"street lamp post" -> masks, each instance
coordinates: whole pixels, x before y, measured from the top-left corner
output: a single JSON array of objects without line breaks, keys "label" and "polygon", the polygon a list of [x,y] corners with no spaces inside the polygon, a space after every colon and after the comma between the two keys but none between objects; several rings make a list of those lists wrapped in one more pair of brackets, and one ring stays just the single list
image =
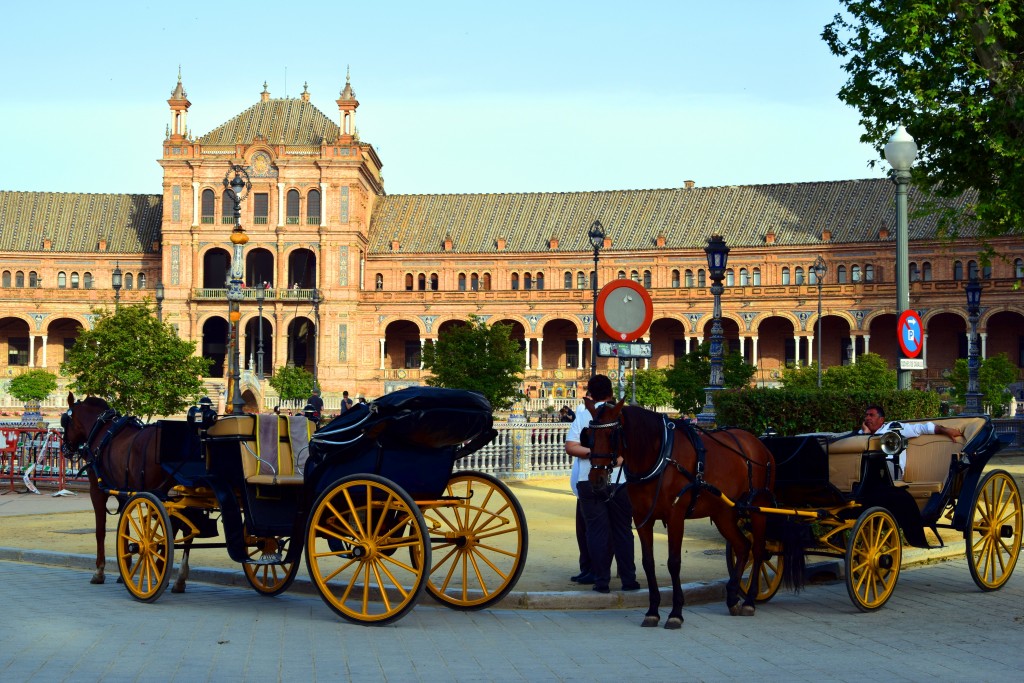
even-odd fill
[{"label": "street lamp post", "polygon": [[[243,254],[245,245],[248,241],[248,237],[241,225],[241,205],[251,188],[251,183],[245,168],[239,165],[233,165],[223,180],[226,196],[233,202],[235,226],[230,237],[233,247],[229,286],[227,295],[229,306],[230,336],[229,354],[230,380],[233,386],[231,401],[233,415],[241,415],[245,404],[240,391],[240,306],[243,296],[242,289],[244,269]],[[234,172],[234,177],[229,181],[230,172]]]},{"label": "street lamp post", "polygon": [[724,279],[728,256],[730,250],[721,235],[714,235],[708,239],[708,244],[705,249],[710,277],[712,281],[711,292],[713,296],[713,319],[710,346],[710,384],[705,388],[706,402],[702,412],[698,417],[699,423],[713,423],[716,419],[714,400],[714,393],[724,388],[723,330],[721,322],[721,296],[724,290],[722,283]]},{"label": "street lamp post", "polygon": [[965,404],[965,414],[978,415],[982,414],[981,395],[979,388],[980,353],[978,342],[977,325],[980,312],[981,285],[977,278],[972,278],[966,287],[967,305],[971,329],[969,344],[968,371],[968,381]]},{"label": "street lamp post", "polygon": [[256,297],[258,305],[258,337],[257,360],[257,373],[258,379],[262,382],[264,379],[264,357],[263,334],[263,309],[266,291],[262,284],[257,288]]},{"label": "street lamp post", "polygon": [[313,368],[314,388],[319,388],[318,375],[319,353],[319,338],[320,324],[319,307],[322,299],[318,288],[314,287],[312,294],[312,300],[314,316],[314,340],[313,353],[314,357]]},{"label": "street lamp post", "polygon": [[119,307],[120,291],[122,287],[122,278],[123,274],[119,266],[119,262],[115,262],[115,268],[112,273],[112,287],[114,291],[115,299],[115,312]]},{"label": "street lamp post", "polygon": [[596,374],[596,367],[597,349],[596,345],[597,329],[597,311],[598,289],[597,276],[600,250],[604,243],[606,232],[600,220],[594,220],[588,232],[588,237],[593,249],[594,268],[592,276],[593,308],[591,327],[592,336],[591,341],[591,378]]},{"label": "street lamp post", "polygon": [[162,308],[165,295],[165,290],[162,282],[158,282],[155,287],[155,298],[157,310],[157,314],[158,322],[162,322]]},{"label": "street lamp post", "polygon": [[[909,296],[909,252],[907,194],[911,176],[910,169],[917,154],[918,146],[912,137],[901,124],[885,146],[884,153],[886,159],[893,169],[893,180],[896,185],[896,211],[897,215],[896,248],[896,276],[897,314],[910,309]],[[900,368],[898,372],[898,388],[903,390],[911,388],[911,371]]]},{"label": "street lamp post", "polygon": [[822,289],[823,279],[827,269],[824,259],[819,255],[812,266],[812,269],[815,274],[818,298],[818,309],[816,329],[817,343],[817,385],[819,389],[822,387],[822,338],[821,334],[822,316]]}]

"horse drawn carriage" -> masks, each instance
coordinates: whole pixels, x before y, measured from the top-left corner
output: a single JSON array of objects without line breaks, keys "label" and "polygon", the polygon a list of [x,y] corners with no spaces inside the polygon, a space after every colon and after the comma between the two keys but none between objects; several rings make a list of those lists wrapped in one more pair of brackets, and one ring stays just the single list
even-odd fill
[{"label": "horse drawn carriage", "polygon": [[[458,609],[480,609],[499,602],[514,586],[523,570],[529,541],[523,509],[505,484],[485,473],[455,470],[456,462],[494,439],[490,404],[478,393],[434,388],[412,388],[352,408],[314,433],[306,417],[250,414],[217,416],[211,409],[190,411],[188,421],[162,421],[148,428],[117,417],[99,399],[72,400],[64,419],[67,449],[82,455],[90,466],[94,503],[116,496],[120,513],[115,544],[119,572],[130,595],[143,602],[157,601],[169,583],[176,548],[184,552],[179,582],[187,575],[188,554],[192,548],[226,548],[230,558],[241,565],[248,583],[261,595],[274,596],[286,590],[295,579],[304,552],[309,578],[327,605],[344,619],[359,623],[385,624],[401,618],[413,607],[424,590],[445,605]],[[98,582],[102,582],[103,548],[101,522],[98,526]]]},{"label": "horse drawn carriage", "polygon": [[[925,532],[931,531],[937,544],[945,545],[939,529],[954,530],[964,536],[968,566],[973,580],[984,592],[999,589],[1009,580],[1021,550],[1024,522],[1020,490],[1011,475],[1003,470],[984,471],[987,463],[1002,446],[988,417],[946,418],[932,421],[961,434],[955,441],[943,435],[906,438],[895,424],[883,435],[821,434],[757,439],[742,430],[725,429],[706,431],[682,421],[674,421],[639,407],[607,404],[599,407],[587,402],[593,419],[584,435],[591,449],[590,482],[597,491],[607,487],[609,469],[621,458],[624,464],[650,592],[650,607],[642,625],[658,625],[660,594],[655,583],[652,537],[653,521],[660,520],[668,526],[670,572],[673,584],[673,605],[666,628],[681,627],[680,550],[684,523],[687,518],[710,517],[727,541],[727,603],[733,615],[753,615],[755,603],[770,600],[785,581],[800,585],[806,556],[841,557],[845,563],[845,580],[852,603],[863,612],[879,609],[891,597],[900,572],[904,543],[921,548],[931,547]],[[893,476],[897,462],[906,463],[901,479]]]}]

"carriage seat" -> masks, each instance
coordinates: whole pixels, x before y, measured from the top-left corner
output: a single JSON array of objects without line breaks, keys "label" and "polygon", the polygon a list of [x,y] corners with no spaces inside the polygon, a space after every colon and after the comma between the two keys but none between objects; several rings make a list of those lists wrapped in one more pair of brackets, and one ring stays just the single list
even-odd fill
[{"label": "carriage seat", "polygon": [[304,481],[303,470],[308,452],[308,446],[313,427],[313,423],[303,416],[288,416],[272,414],[262,414],[258,416],[255,449],[248,444],[242,444],[242,456],[243,472],[247,483],[265,485],[301,485]]}]

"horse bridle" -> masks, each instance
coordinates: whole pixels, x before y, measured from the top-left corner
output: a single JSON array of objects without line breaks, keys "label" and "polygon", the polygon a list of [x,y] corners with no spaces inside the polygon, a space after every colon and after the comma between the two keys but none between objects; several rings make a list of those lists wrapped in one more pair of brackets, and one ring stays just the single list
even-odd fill
[{"label": "horse bridle", "polygon": [[[86,439],[73,448],[70,447],[66,438],[63,443],[63,448],[68,458],[83,460],[85,465],[91,464],[96,459],[96,454],[90,446],[104,425],[112,422],[119,415],[114,409],[108,408],[99,415],[93,425]],[[66,437],[72,420],[74,406],[69,406],[68,410],[60,416],[61,426]],[[82,402],[78,401],[76,405]]]},{"label": "horse bridle", "polygon": [[[606,422],[599,422],[600,416],[608,405],[602,405],[598,411],[598,415],[593,418],[581,435],[581,443],[590,450],[590,469],[608,473],[615,469],[620,445],[625,446],[622,434],[623,426],[621,420],[621,416],[612,421]],[[614,430],[610,441],[612,450],[608,453],[595,452],[594,447],[596,440],[594,431],[607,429]],[[594,464],[594,458],[609,460],[604,464]]]}]

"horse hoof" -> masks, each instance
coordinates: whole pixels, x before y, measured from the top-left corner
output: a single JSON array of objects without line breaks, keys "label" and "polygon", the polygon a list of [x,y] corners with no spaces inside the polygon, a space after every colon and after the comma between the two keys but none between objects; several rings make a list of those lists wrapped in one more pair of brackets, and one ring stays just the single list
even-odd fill
[{"label": "horse hoof", "polygon": [[120,576],[117,577],[116,582],[118,584],[123,584],[124,582],[123,578]]},{"label": "horse hoof", "polygon": [[682,618],[669,617],[666,622],[665,627],[666,630],[677,630],[682,628],[683,622]]},{"label": "horse hoof", "polygon": [[661,618],[657,616],[646,616],[642,623],[642,627],[657,627]]},{"label": "horse hoof", "polygon": [[172,594],[178,594],[185,593],[185,587],[183,586],[174,585],[171,590]]},{"label": "horse hoof", "polygon": [[741,604],[737,602],[736,604],[728,606],[728,611],[731,616],[740,616],[742,612]]},{"label": "horse hoof", "polygon": [[95,575],[90,579],[90,583],[96,585],[105,583],[105,577],[97,575]]},{"label": "horse hoof", "polygon": [[755,616],[755,607],[750,605],[744,605],[740,611],[740,616]]}]

